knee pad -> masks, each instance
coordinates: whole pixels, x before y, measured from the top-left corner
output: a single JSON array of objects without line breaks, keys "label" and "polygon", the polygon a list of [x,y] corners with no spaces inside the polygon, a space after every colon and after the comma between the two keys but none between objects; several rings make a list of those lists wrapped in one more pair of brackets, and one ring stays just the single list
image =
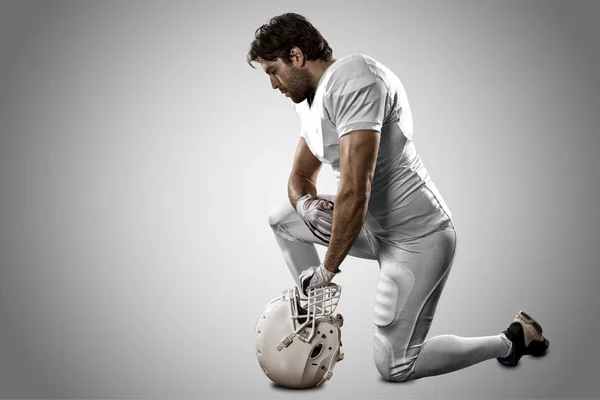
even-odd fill
[{"label": "knee pad", "polygon": [[392,365],[394,356],[392,347],[386,339],[377,332],[376,332],[374,337],[373,348],[374,361],[377,369],[380,374],[385,381],[390,381],[391,371],[391,365]]},{"label": "knee pad", "polygon": [[[415,364],[419,350],[406,351],[403,349],[394,349],[390,342],[382,332],[378,329],[374,337],[374,344],[373,351],[375,364],[378,371],[384,380],[392,382],[401,382],[411,380],[415,369]],[[400,354],[396,353],[397,350]]]}]

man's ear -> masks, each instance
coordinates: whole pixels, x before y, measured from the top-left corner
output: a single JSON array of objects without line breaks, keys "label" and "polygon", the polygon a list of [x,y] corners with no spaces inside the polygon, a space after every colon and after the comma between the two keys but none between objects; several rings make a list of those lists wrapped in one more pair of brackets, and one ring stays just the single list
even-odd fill
[{"label": "man's ear", "polygon": [[306,62],[306,58],[304,54],[300,48],[298,47],[293,47],[290,51],[290,58],[292,62],[293,65],[297,67],[301,67],[305,66]]}]

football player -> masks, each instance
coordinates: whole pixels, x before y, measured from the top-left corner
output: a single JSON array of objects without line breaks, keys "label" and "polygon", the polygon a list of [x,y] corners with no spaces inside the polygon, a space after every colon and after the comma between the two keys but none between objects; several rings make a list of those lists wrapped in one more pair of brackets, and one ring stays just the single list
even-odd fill
[{"label": "football player", "polygon": [[[375,295],[375,315],[374,360],[379,373],[387,381],[404,381],[451,372],[493,358],[507,366],[515,366],[523,355],[543,355],[549,345],[540,325],[526,313],[520,311],[505,332],[483,337],[436,336],[426,339],[441,294],[455,257],[456,235],[451,212],[420,158],[414,143],[411,109],[401,81],[390,69],[367,55],[357,54],[335,59],[328,43],[305,17],[293,12],[274,17],[257,29],[247,56],[248,64],[258,63],[268,77],[271,87],[290,99],[300,121],[301,131],[287,187],[289,202],[275,207],[268,218],[286,263],[301,291],[329,284],[340,271],[340,266],[347,255],[376,260],[380,267],[379,280]],[[331,165],[338,187],[336,195],[320,195],[315,185],[322,163]],[[328,247],[322,263],[317,253],[315,244]]]}]

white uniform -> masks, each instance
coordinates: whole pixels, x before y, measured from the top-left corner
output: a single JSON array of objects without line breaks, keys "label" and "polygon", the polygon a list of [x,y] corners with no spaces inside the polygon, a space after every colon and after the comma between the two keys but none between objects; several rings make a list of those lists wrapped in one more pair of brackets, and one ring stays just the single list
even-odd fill
[{"label": "white uniform", "polygon": [[321,78],[311,104],[306,100],[299,104],[292,103],[300,119],[301,133],[313,154],[322,162],[331,165],[338,184],[340,179],[339,138],[354,130],[375,130],[381,132],[380,147],[378,154],[365,226],[369,232],[388,240],[401,241],[423,236],[446,227],[451,220],[451,214],[441,195],[430,178],[413,145],[413,124],[410,106],[403,86],[395,74],[372,58],[365,55],[352,55],[340,59],[329,66]]},{"label": "white uniform", "polygon": [[[376,328],[374,340],[374,356],[377,369],[386,381],[403,381],[452,371],[488,359],[506,356],[509,345],[508,339],[503,335],[464,339],[453,335],[442,335],[425,340],[433,319],[436,307],[454,259],[456,236],[450,212],[416,152],[412,139],[412,117],[406,94],[400,81],[389,69],[366,55],[352,55],[338,60],[327,68],[319,82],[314,97],[294,106],[301,123],[301,133],[313,154],[324,163],[330,164],[339,183],[340,174],[339,153],[339,138],[347,133],[358,130],[375,130],[381,133],[380,144],[365,223],[351,249],[349,255],[379,261],[380,273],[375,299],[374,321]],[[286,202],[275,207],[268,218],[288,267],[297,283],[300,273],[309,267],[320,265],[320,260],[314,244],[327,245],[312,233],[290,203]]]}]

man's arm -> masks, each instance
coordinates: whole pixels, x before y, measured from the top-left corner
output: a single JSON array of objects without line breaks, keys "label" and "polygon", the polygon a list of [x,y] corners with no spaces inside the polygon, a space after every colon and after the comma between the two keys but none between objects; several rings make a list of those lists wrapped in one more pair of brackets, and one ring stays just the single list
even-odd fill
[{"label": "man's arm", "polygon": [[304,138],[300,137],[294,158],[292,170],[289,177],[288,184],[288,195],[290,202],[295,209],[299,198],[309,193],[313,197],[317,197],[316,181],[322,165],[322,162],[313,155]]},{"label": "man's arm", "polygon": [[379,148],[380,132],[371,130],[357,130],[344,135],[339,139],[340,169],[340,183],[333,213],[333,222],[331,239],[325,256],[324,267],[331,272],[338,272],[339,266],[349,252],[365,221],[371,188]]}]

